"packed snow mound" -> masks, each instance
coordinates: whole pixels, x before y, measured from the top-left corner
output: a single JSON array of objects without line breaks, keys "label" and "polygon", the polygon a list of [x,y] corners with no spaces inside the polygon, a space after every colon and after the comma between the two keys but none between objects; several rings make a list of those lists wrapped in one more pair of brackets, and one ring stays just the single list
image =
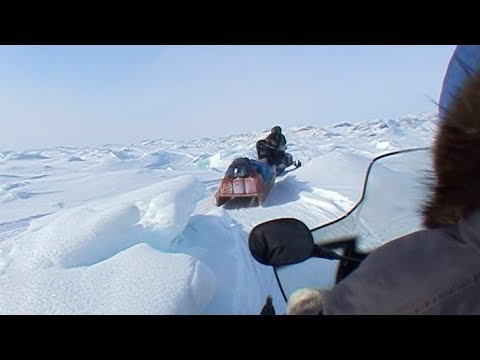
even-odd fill
[{"label": "packed snow mound", "polygon": [[37,220],[33,220],[27,230],[14,241],[0,242],[0,262],[5,280],[0,285],[0,313],[61,313],[76,314],[119,313],[188,314],[201,312],[210,301],[215,291],[215,276],[207,266],[186,255],[162,253],[187,226],[196,204],[204,192],[204,185],[194,177],[185,175],[105,200],[66,210]]},{"label": "packed snow mound", "polygon": [[83,161],[85,160],[80,157],[81,156],[71,155],[73,156],[69,156],[68,159],[69,162],[78,161]]},{"label": "packed snow mound", "polygon": [[[9,279],[1,283],[0,314],[200,314],[210,301],[215,290],[215,277],[212,271],[198,261],[187,255],[177,254],[166,254],[155,250],[146,244],[138,244],[119,253],[105,261],[88,266],[70,269],[47,265],[24,268],[28,259],[28,254],[23,253],[16,259],[4,266],[2,277]],[[6,261],[0,258],[0,264]]]}]

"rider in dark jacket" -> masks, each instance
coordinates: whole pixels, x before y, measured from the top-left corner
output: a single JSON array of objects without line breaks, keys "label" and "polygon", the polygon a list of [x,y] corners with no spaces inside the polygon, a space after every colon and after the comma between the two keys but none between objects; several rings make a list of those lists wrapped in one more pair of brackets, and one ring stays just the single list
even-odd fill
[{"label": "rider in dark jacket", "polygon": [[281,127],[279,126],[275,126],[271,129],[271,133],[267,136],[265,140],[271,145],[276,149],[274,150],[281,152],[285,152],[287,148],[287,142],[285,137],[282,133]]},{"label": "rider in dark jacket", "polygon": [[282,133],[281,126],[275,126],[271,129],[271,133],[263,140],[257,141],[257,151],[259,159],[266,158],[271,165],[279,165],[283,163],[285,166],[289,166],[291,162],[291,157],[288,157],[286,153],[287,146],[287,142],[285,137]]}]

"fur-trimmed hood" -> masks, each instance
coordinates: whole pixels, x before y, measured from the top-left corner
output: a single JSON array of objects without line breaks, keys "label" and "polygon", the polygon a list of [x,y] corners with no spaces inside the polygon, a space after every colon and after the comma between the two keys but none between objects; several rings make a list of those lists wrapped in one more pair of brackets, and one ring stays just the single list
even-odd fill
[{"label": "fur-trimmed hood", "polygon": [[454,225],[480,207],[480,46],[458,46],[449,64],[443,84],[439,105],[440,125],[434,143],[434,165],[435,179],[431,187],[431,193],[429,199],[423,208],[424,224],[427,228],[434,228],[447,225]]},{"label": "fur-trimmed hood", "polygon": [[322,312],[324,304],[324,300],[328,290],[324,289],[303,288],[294,292],[290,297],[288,301],[286,315],[317,315]]}]

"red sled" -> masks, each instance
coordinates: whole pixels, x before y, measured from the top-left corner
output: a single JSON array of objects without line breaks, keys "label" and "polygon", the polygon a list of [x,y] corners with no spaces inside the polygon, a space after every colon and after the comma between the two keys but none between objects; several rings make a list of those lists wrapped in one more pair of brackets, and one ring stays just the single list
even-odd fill
[{"label": "red sled", "polygon": [[251,198],[250,204],[258,206],[262,204],[268,195],[275,181],[275,172],[272,166],[256,160],[245,158],[240,158],[234,160],[228,169],[220,184],[219,190],[215,194],[215,206],[223,206],[228,201],[237,198]]}]

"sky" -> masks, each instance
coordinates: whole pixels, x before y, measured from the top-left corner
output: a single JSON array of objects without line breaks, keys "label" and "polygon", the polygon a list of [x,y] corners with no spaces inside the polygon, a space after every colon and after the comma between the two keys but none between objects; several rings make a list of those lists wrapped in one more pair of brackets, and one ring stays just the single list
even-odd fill
[{"label": "sky", "polygon": [[181,141],[268,129],[275,125],[286,127],[301,125],[323,126],[341,122],[362,122],[375,119],[393,118],[419,112],[438,111],[435,103],[438,99],[444,73],[455,46],[408,45],[400,46],[378,45],[252,46],[162,46],[100,46],[52,46],[38,45],[34,46],[0,46],[0,150],[17,150],[61,146],[100,146],[104,144],[125,144],[154,139],[169,139]]}]

